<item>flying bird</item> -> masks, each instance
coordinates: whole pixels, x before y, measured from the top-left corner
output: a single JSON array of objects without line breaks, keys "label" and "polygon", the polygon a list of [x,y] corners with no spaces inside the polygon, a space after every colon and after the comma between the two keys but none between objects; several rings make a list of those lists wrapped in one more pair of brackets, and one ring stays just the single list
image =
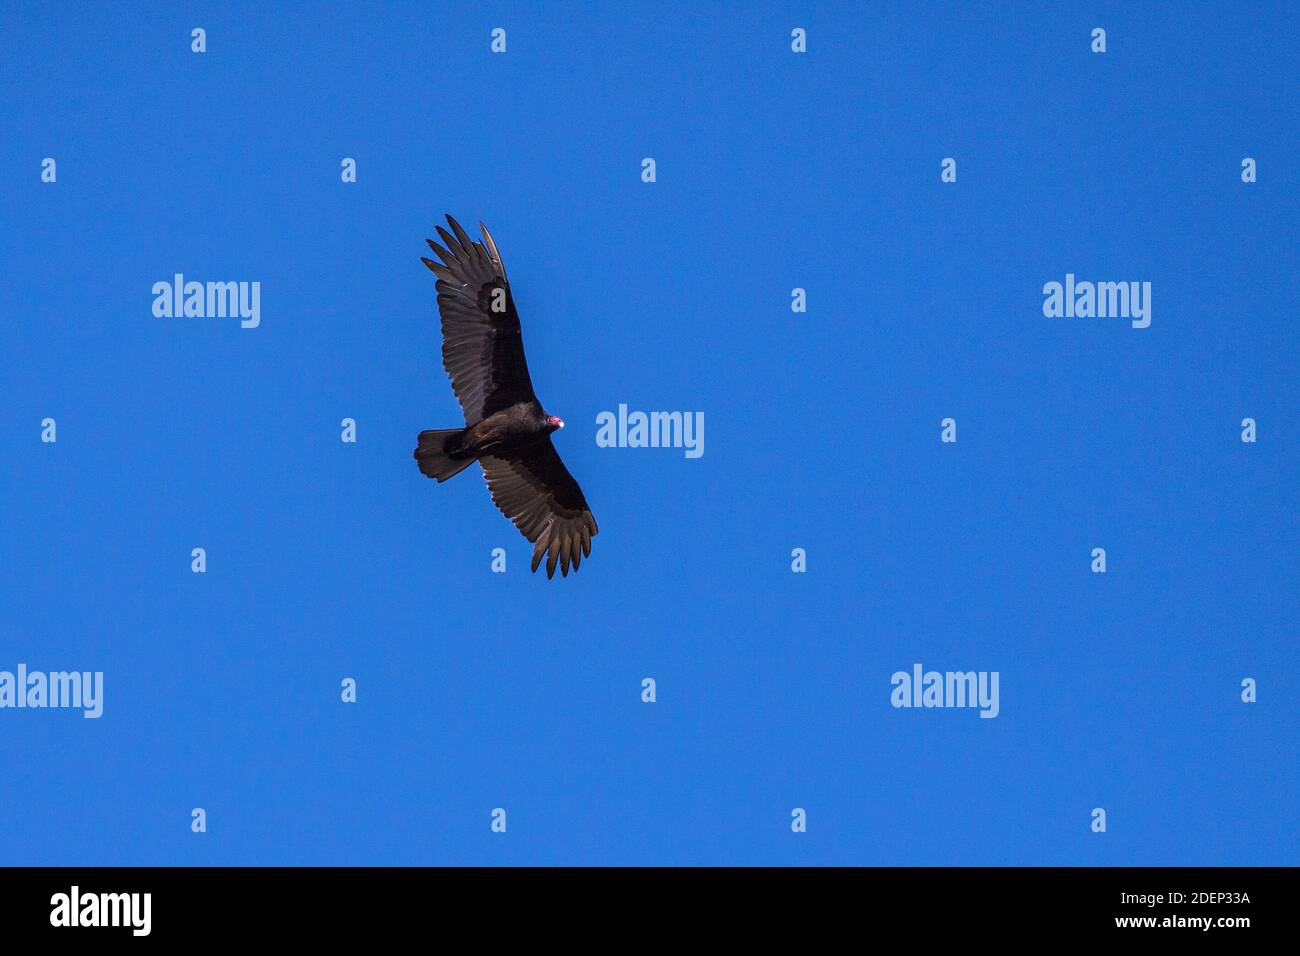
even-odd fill
[{"label": "flying bird", "polygon": [[414,456],[422,473],[442,483],[478,461],[494,502],[534,547],[531,564],[534,573],[545,556],[548,579],[553,577],[557,562],[564,577],[590,554],[591,539],[599,530],[581,489],[552,445],[551,434],[565,426],[561,418],[546,413],[535,394],[525,359],[519,319],[500,253],[487,227],[480,223],[483,242],[472,240],[452,216],[446,217],[452,233],[436,226],[443,245],[425,240],[441,262],[420,258],[437,277],[436,288],[443,338],[442,361],[465,417],[466,427],[421,431]]}]

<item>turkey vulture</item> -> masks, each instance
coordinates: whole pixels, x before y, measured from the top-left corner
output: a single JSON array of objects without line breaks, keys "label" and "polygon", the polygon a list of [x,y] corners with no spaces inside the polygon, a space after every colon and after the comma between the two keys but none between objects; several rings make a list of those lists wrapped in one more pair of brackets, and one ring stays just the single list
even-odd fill
[{"label": "turkey vulture", "polygon": [[443,339],[443,364],[464,414],[466,428],[421,431],[414,456],[422,473],[442,483],[478,460],[495,504],[534,546],[531,568],[535,572],[545,555],[548,579],[553,577],[558,562],[564,577],[590,554],[591,539],[599,531],[581,489],[566,468],[551,441],[551,433],[565,426],[561,419],[544,411],[534,392],[525,359],[519,320],[499,250],[485,225],[479,223],[484,242],[473,241],[451,215],[446,216],[452,234],[436,226],[445,248],[431,239],[425,241],[442,262],[420,259],[435,274]]}]

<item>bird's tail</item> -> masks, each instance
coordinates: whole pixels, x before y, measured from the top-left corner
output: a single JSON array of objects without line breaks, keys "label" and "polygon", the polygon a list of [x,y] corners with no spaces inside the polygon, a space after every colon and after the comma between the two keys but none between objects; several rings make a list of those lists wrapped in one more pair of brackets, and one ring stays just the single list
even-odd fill
[{"label": "bird's tail", "polygon": [[418,445],[413,454],[423,475],[434,478],[441,483],[453,477],[472,464],[476,457],[471,454],[465,455],[458,454],[465,429],[423,430],[418,437]]}]

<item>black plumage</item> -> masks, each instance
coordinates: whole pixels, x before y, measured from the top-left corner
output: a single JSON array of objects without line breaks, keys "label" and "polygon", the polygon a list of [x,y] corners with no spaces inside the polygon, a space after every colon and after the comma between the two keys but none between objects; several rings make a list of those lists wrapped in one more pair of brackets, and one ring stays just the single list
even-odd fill
[{"label": "black plumage", "polygon": [[443,363],[465,416],[466,428],[421,431],[414,456],[422,473],[442,483],[477,460],[482,468],[494,502],[534,546],[531,567],[535,572],[545,556],[548,579],[558,566],[564,576],[590,554],[591,540],[599,531],[580,487],[569,473],[551,441],[551,434],[565,423],[544,411],[535,394],[525,359],[519,319],[499,251],[487,228],[481,223],[483,242],[473,241],[451,215],[446,216],[452,232],[436,227],[443,244],[426,240],[440,261],[420,260],[435,274],[443,339]]}]

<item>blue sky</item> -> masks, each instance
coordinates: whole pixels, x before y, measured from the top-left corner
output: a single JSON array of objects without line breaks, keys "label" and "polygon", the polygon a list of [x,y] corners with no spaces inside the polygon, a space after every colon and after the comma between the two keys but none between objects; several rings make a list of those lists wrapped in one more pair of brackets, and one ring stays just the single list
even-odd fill
[{"label": "blue sky", "polygon": [[[0,709],[0,864],[1288,864],[1297,862],[1297,186],[1297,12],[1286,5],[746,4],[546,4],[280,4],[8,6],[0,16],[0,171],[6,182],[0,423],[0,669],[104,671],[105,714]],[[508,268],[540,399],[569,423],[555,442],[601,523],[590,559],[565,581],[527,573],[528,545],[494,509],[476,470],[437,487],[410,460],[418,430],[461,423],[440,359],[433,278],[417,261],[443,212],[491,226]],[[1000,673],[1000,714],[890,707],[891,674],[924,667]],[[618,407],[704,412],[706,453],[596,447],[596,415]],[[1152,323],[1043,316],[1041,287],[1065,277],[1152,283]],[[261,321],[153,317],[152,283],[186,278],[261,282]],[[939,442],[942,418],[958,421],[957,444]],[[507,53],[488,51],[493,27],[507,29]],[[942,158],[958,160],[958,182],[940,183]],[[807,29],[808,53],[790,52],[792,28]],[[357,183],[340,182],[341,158],[357,159]],[[492,808],[507,809],[507,833],[489,831]],[[190,52],[191,28],[207,30],[207,53]],[[357,703],[339,701],[344,676],[358,681]],[[357,444],[340,442],[342,418],[357,420]],[[208,833],[190,832],[193,807],[207,810]],[[1092,808],[1107,809],[1107,833],[1090,832]],[[1107,549],[1107,573],[1089,572],[1094,547]],[[207,573],[190,572],[193,547],[207,549]],[[1258,442],[1240,441],[1242,418],[1257,419]],[[1240,181],[1245,156],[1258,160],[1258,183]],[[43,418],[56,418],[58,443],[41,443]],[[807,289],[808,312],[791,313],[794,287]],[[793,807],[807,810],[807,833],[790,831]],[[1258,680],[1258,702],[1239,700],[1245,677]],[[1088,49],[1096,26],[1108,30],[1105,54]],[[641,703],[642,678],[657,680],[657,702]],[[508,573],[490,572],[495,547],[508,552]],[[807,573],[791,573],[794,547],[807,549]],[[41,182],[42,158],[57,160],[57,182]],[[656,159],[657,182],[641,182],[642,158]]]}]

